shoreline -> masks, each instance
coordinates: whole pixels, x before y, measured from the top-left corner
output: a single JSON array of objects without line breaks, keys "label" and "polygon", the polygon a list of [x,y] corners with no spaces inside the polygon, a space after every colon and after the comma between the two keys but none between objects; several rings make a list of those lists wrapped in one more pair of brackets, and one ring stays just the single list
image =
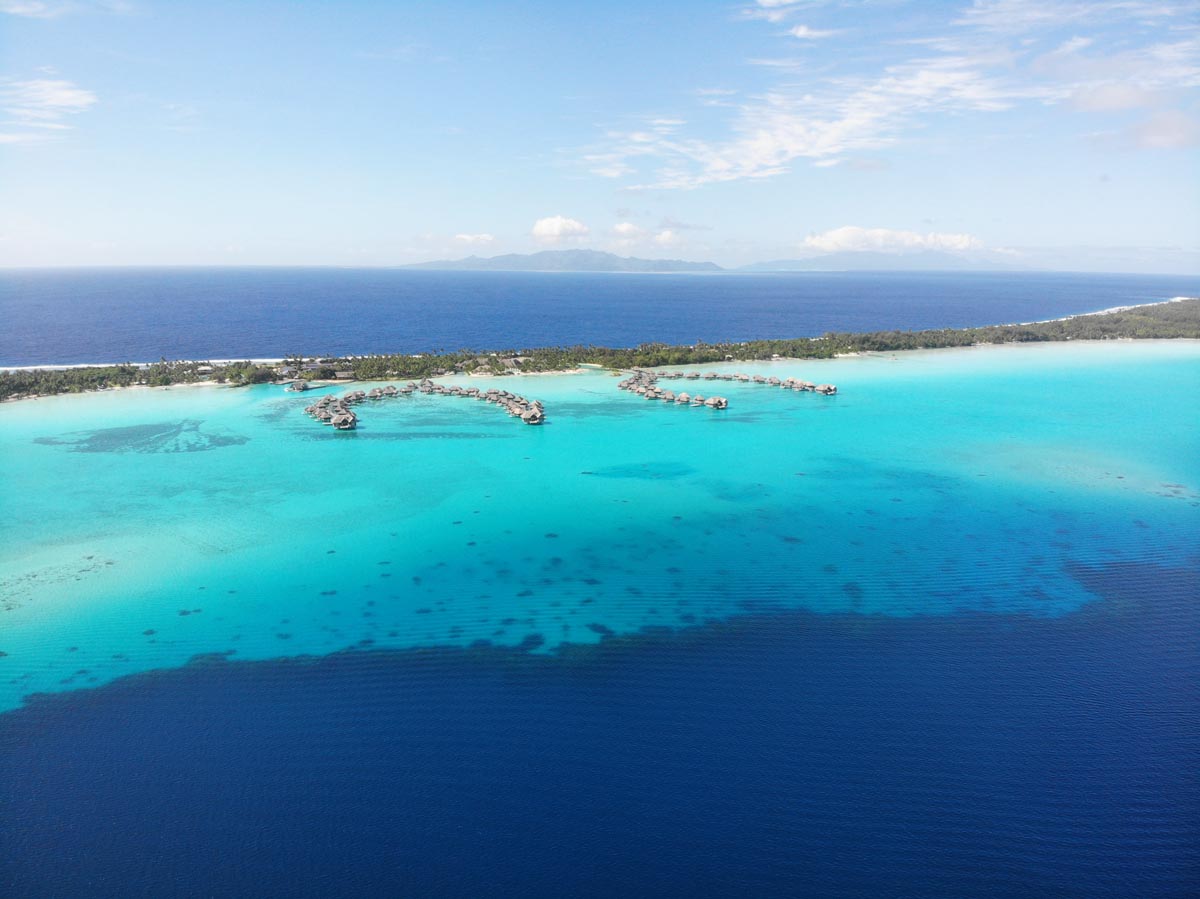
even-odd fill
[{"label": "shoreline", "polygon": [[93,393],[138,386],[167,388],[180,385],[237,386],[310,382],[313,387],[361,382],[413,381],[449,377],[470,378],[576,374],[595,369],[618,373],[642,369],[776,361],[831,360],[884,353],[1037,343],[1174,340],[1200,340],[1200,298],[1177,296],[1161,301],[1124,305],[1039,322],[976,327],[858,332],[827,332],[824,336],[678,345],[647,343],[632,348],[590,346],[542,347],[502,351],[461,351],[454,353],[349,355],[334,357],[259,358],[255,360],[162,360],[147,364],[121,363],[109,366],[83,364],[0,369],[0,403],[73,393]]},{"label": "shoreline", "polygon": [[[982,328],[994,328],[1023,327],[1066,322],[1094,316],[1105,316],[1147,308],[1200,300],[1200,297],[1176,296],[1167,299],[1112,307],[1055,318],[1022,322],[1012,322],[946,329],[953,331],[976,330]],[[83,369],[115,367],[129,365],[141,368],[161,363],[149,362],[122,361],[117,362],[67,363],[51,363],[34,365],[8,366],[0,364],[0,373],[42,371],[67,371]],[[247,362],[257,365],[279,365],[286,360],[281,357],[256,357],[252,358],[206,359],[182,359],[166,360],[171,364],[197,364],[226,365]],[[572,370],[529,372],[514,371],[510,374],[538,374],[565,373]],[[369,356],[394,354],[347,354],[343,359],[363,358]],[[798,338],[763,338],[763,340],[790,340]],[[429,354],[408,354],[413,358],[419,358]],[[799,339],[817,340],[823,339],[819,336]],[[858,353],[838,354],[851,357]]]},{"label": "shoreline", "polygon": [[[982,350],[1006,351],[1036,347],[1047,349],[1085,346],[1112,343],[1147,345],[1157,343],[1176,345],[1200,344],[1200,337],[1167,338],[1157,337],[1119,337],[1111,338],[993,342],[944,347],[921,347],[840,353],[825,357],[780,356],[772,359],[730,360],[722,362],[665,364],[653,367],[667,370],[686,367],[701,368],[750,363],[764,364],[831,362],[952,352],[976,352]],[[286,382],[268,382],[258,385],[221,383],[214,381],[199,381],[162,385],[117,385],[98,389],[1,397],[0,405],[34,401],[66,396],[77,396],[151,390],[164,391],[180,388],[220,388],[233,390],[251,386],[283,386]],[[603,366],[586,363],[578,368],[496,374],[489,372],[454,373],[429,377],[434,382],[450,378],[489,378],[497,380],[537,377],[572,377],[590,373],[610,371]],[[392,378],[371,378],[332,380],[311,380],[309,392],[359,383],[388,383],[409,381],[415,379],[397,376]],[[611,369],[613,377],[632,369]]]},{"label": "shoreline", "polygon": [[1122,313],[1148,307],[1180,303],[1200,298],[1188,296],[1177,296],[1171,298],[1144,303],[1116,306],[1103,309],[1092,312],[1074,314],[1057,318],[1024,322],[1007,323],[998,327],[1013,327],[1066,322],[1089,316],[1101,316]]}]

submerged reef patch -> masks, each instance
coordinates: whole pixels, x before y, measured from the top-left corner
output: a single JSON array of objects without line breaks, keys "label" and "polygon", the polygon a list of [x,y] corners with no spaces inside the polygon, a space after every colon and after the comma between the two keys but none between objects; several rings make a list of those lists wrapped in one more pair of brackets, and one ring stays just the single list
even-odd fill
[{"label": "submerged reef patch", "polygon": [[200,452],[247,443],[250,438],[239,435],[211,433],[201,430],[202,421],[189,419],[179,421],[127,426],[72,432],[59,436],[46,436],[33,439],[36,444],[68,447],[72,452],[91,453],[138,453],[143,454]]}]

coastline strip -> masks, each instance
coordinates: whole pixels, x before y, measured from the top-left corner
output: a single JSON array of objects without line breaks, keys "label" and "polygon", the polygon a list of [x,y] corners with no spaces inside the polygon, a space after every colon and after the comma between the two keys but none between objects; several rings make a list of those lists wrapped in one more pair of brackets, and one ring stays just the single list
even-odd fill
[{"label": "coastline strip", "polygon": [[673,346],[654,342],[631,348],[588,346],[547,347],[498,351],[462,350],[454,353],[349,355],[337,357],[292,357],[276,362],[237,361],[226,364],[208,361],[163,360],[145,365],[83,366],[0,370],[0,401],[137,386],[166,386],[215,382],[235,386],[268,383],[289,383],[299,378],[322,382],[413,380],[484,373],[499,376],[552,372],[592,364],[615,372],[683,365],[703,365],[732,361],[826,359],[863,353],[1077,340],[1146,339],[1200,339],[1200,298],[1176,297],[1160,302],[1123,306],[1036,323],[977,327],[863,332],[829,332],[821,336]]},{"label": "coastline strip", "polygon": [[[992,328],[1024,327],[1065,322],[1097,316],[1103,316],[1168,305],[1200,300],[1200,297],[1178,296],[1144,303],[1117,306],[1057,318],[1020,322],[1011,322],[965,328],[945,329],[953,331],[965,331]],[[113,367],[127,365],[143,368],[160,363],[148,361],[121,361],[116,362],[66,363],[50,363],[34,365],[12,366],[0,364],[0,373],[39,371],[67,371],[81,369]],[[228,365],[247,362],[258,365],[278,365],[288,361],[283,356],[245,359],[180,359],[167,361],[182,364]],[[363,356],[348,355],[339,358],[347,360],[367,357]],[[428,354],[406,354],[415,359]],[[812,337],[800,339],[818,340],[822,337]],[[881,332],[859,332],[863,334]]]}]

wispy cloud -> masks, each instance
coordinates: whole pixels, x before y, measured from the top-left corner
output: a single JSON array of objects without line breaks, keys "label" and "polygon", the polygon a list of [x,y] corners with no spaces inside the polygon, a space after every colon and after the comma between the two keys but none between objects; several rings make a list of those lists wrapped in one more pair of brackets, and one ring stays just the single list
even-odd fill
[{"label": "wispy cloud", "polygon": [[611,147],[600,152],[587,153],[583,159],[591,173],[603,177],[616,179],[637,171],[631,162],[639,157],[650,157],[658,155],[658,148],[662,141],[668,138],[687,122],[682,119],[657,116],[644,120],[644,126],[636,130],[625,132],[611,131],[606,137],[613,142]]},{"label": "wispy cloud", "polygon": [[[634,181],[627,189],[692,189],[713,183],[773,177],[788,171],[798,160],[829,167],[850,154],[890,147],[934,118],[1006,111],[1025,105],[1041,106],[1070,103],[1074,109],[1096,111],[1163,106],[1167,92],[1200,86],[1200,40],[1185,22],[1175,23],[1183,8],[1177,4],[1144,0],[1091,0],[1069,3],[1058,0],[978,0],[939,31],[894,47],[915,47],[912,57],[891,63],[873,73],[839,74],[796,57],[756,58],[747,62],[780,72],[780,83],[757,94],[732,100],[711,88],[697,91],[701,104],[733,107],[723,136],[699,136],[680,124],[610,131],[606,143],[584,154],[584,161],[595,175]],[[1163,116],[1136,141],[1142,147],[1177,147],[1189,132],[1179,116]],[[760,19],[773,13],[790,13],[822,4],[760,0],[742,11]],[[798,24],[784,35],[811,40],[830,33]],[[1123,23],[1133,20],[1144,33],[1142,46],[1130,45]],[[1066,31],[1083,25],[1108,28],[1102,36]],[[1053,49],[1046,49],[1046,36],[1056,39]]]},{"label": "wispy cloud", "polygon": [[0,12],[11,15],[32,18],[54,18],[64,13],[71,4],[59,3],[36,2],[36,0],[0,0]]},{"label": "wispy cloud", "polygon": [[832,30],[822,30],[814,29],[806,25],[798,25],[788,30],[788,34],[798,39],[805,40],[817,40],[829,37],[837,33]]},{"label": "wispy cloud", "polygon": [[743,7],[741,11],[742,16],[749,19],[758,19],[773,23],[777,23],[783,21],[793,13],[807,6],[820,5],[820,3],[809,0],[756,0],[753,4]]},{"label": "wispy cloud", "polygon": [[899,128],[915,116],[935,110],[998,110],[1008,108],[1019,92],[983,75],[961,58],[944,58],[919,61],[886,69],[881,77],[862,85],[850,80],[831,84],[825,96],[781,90],[770,92],[740,106],[730,140],[711,141],[662,135],[649,142],[631,140],[628,134],[604,159],[608,167],[629,169],[637,157],[652,157],[662,162],[654,179],[636,187],[688,189],[710,183],[779,175],[796,159],[824,160],[851,152],[878,149],[894,142]]},{"label": "wispy cloud", "polygon": [[1149,0],[977,0],[956,20],[956,24],[1006,34],[1016,34],[1039,30],[1078,25],[1091,25],[1116,18],[1121,19],[1151,20],[1173,17],[1185,11],[1186,7],[1182,4]]},{"label": "wispy cloud", "polygon": [[5,132],[2,143],[19,143],[45,139],[49,133],[68,130],[72,127],[65,120],[69,117],[86,111],[98,101],[93,92],[79,87],[69,81],[58,79],[8,80],[0,80],[0,107],[8,118],[2,124],[19,130]]},{"label": "wispy cloud", "polygon": [[115,13],[127,13],[132,11],[133,5],[123,0],[93,0],[89,3],[84,0],[0,0],[0,13],[28,18],[43,19],[52,19],[73,13],[89,11],[95,11]]}]

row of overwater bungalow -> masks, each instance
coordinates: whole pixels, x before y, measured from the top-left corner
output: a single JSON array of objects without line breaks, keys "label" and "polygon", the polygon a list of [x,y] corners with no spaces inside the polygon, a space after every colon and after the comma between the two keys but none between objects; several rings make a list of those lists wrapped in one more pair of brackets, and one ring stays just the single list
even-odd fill
[{"label": "row of overwater bungalow", "polygon": [[777,377],[736,373],[731,374],[712,372],[653,371],[639,368],[634,370],[632,375],[618,383],[619,388],[651,400],[658,400],[679,405],[702,406],[717,409],[727,409],[728,401],[724,396],[704,396],[698,393],[677,392],[658,386],[658,380],[725,381],[758,384],[801,392],[813,392],[825,395],[837,394],[837,386],[830,384],[818,384],[790,377],[783,379]]},{"label": "row of overwater bungalow", "polygon": [[[546,419],[542,403],[505,390],[437,384],[427,378],[417,382],[411,382],[399,387],[392,385],[348,392],[340,397],[331,394],[323,396],[304,410],[312,417],[339,430],[352,430],[357,427],[358,417],[352,407],[363,402],[410,395],[417,391],[422,394],[468,398],[495,404],[526,424],[539,425]],[[747,374],[689,371],[655,371],[638,368],[628,377],[617,384],[619,388],[648,399],[694,407],[700,406],[719,410],[728,408],[728,398],[717,395],[705,396],[699,393],[676,392],[659,386],[659,380],[720,381],[757,384],[800,392],[812,392],[828,395],[837,394],[837,386],[830,384],[819,384],[799,379]],[[286,389],[297,392],[309,389],[308,382],[296,381]]]},{"label": "row of overwater bungalow", "polygon": [[643,369],[635,369],[635,375],[640,373],[658,380],[691,380],[720,381],[756,384],[800,391],[814,392],[826,395],[837,394],[837,386],[830,384],[819,384],[791,377],[783,379],[774,376],[750,375],[743,373],[728,373],[689,371],[654,371]]},{"label": "row of overwater bungalow", "polygon": [[685,392],[676,393],[670,390],[659,389],[656,384],[658,377],[655,373],[643,370],[636,370],[632,376],[618,383],[617,387],[650,400],[660,400],[666,402],[672,402],[678,405],[701,406],[716,409],[725,409],[728,405],[727,399],[720,396],[705,397],[700,394],[690,395]]},{"label": "row of overwater bungalow", "polygon": [[400,387],[392,385],[373,388],[369,391],[355,390],[338,397],[332,394],[324,395],[315,403],[305,408],[305,412],[315,419],[340,430],[352,430],[357,427],[358,417],[351,407],[366,401],[374,401],[401,396],[409,396],[415,392],[430,395],[450,396],[475,399],[497,405],[527,425],[541,425],[545,419],[543,404],[537,400],[530,400],[520,395],[494,388],[485,390],[473,387],[446,386],[424,379],[420,382],[411,382]]}]

